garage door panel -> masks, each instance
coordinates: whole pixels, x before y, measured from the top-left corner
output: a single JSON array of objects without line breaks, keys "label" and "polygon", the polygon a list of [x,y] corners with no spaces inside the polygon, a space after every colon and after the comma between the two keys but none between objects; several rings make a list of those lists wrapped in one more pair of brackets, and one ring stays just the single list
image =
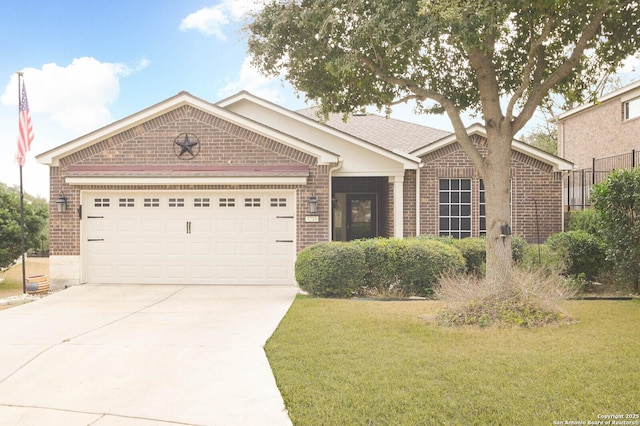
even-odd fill
[{"label": "garage door panel", "polygon": [[[220,192],[198,193],[156,193],[132,192],[119,194],[113,193],[88,193],[83,195],[83,256],[86,269],[85,278],[86,282],[229,284],[294,284],[293,265],[295,261],[295,224],[294,213],[295,199],[292,191],[269,194],[265,193],[226,193]],[[99,243],[89,243],[88,239],[104,240]],[[91,216],[101,219],[87,219]],[[277,240],[290,242],[282,244]]]}]

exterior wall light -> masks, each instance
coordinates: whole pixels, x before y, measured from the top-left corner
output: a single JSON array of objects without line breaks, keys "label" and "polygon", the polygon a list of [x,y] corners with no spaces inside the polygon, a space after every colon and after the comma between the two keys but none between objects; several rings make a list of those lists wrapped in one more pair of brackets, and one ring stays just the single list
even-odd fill
[{"label": "exterior wall light", "polygon": [[308,210],[310,214],[316,214],[317,212],[317,199],[315,195],[313,195],[309,198],[308,203]]},{"label": "exterior wall light", "polygon": [[59,213],[63,213],[66,211],[67,207],[67,199],[62,191],[60,191],[60,193],[59,197],[56,201],[57,210]]}]

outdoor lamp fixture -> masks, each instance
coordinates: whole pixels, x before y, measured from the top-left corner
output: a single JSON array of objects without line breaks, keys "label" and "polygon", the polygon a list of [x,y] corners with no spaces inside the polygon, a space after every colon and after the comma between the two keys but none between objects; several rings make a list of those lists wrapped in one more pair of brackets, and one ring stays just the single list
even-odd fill
[{"label": "outdoor lamp fixture", "polygon": [[60,214],[61,213],[65,212],[67,208],[67,199],[62,191],[60,191],[60,193],[59,197],[56,201],[57,210]]},{"label": "outdoor lamp fixture", "polygon": [[317,199],[315,195],[313,195],[309,198],[308,203],[308,210],[310,214],[316,214],[317,212]]}]

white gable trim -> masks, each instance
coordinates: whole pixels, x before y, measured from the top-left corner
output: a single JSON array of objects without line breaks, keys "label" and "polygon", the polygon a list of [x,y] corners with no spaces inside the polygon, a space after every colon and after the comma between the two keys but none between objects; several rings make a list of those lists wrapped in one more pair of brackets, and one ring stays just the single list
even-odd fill
[{"label": "white gable trim", "polygon": [[60,159],[86,148],[95,143],[113,136],[182,106],[190,105],[222,119],[289,146],[317,158],[320,164],[333,164],[339,162],[341,156],[308,143],[231,112],[193,96],[186,92],[181,92],[175,96],[148,108],[109,125],[36,156],[37,161],[41,164],[58,167]]},{"label": "white gable trim", "polygon": [[323,131],[329,134],[393,160],[401,163],[405,169],[417,169],[421,161],[418,157],[396,150],[387,150],[371,143],[323,124],[293,111],[287,109],[255,96],[248,92],[242,91],[215,104],[221,107],[226,108],[240,101],[248,101],[256,104],[264,108],[270,109],[299,122]]},{"label": "white gable trim", "polygon": [[628,93],[640,88],[640,80],[626,86],[611,92],[597,99],[595,103],[588,103],[569,110],[556,116],[552,121],[560,121],[578,113],[597,106],[618,96],[624,95],[620,101],[624,102],[639,95],[637,91],[632,94],[628,94]]},{"label": "white gable trim", "polygon": [[[572,170],[574,165],[568,161],[530,145],[513,138],[512,145],[512,149],[550,165],[553,166],[555,171],[561,171]],[[456,134],[452,134],[448,136],[417,150],[410,154],[420,157],[432,152],[436,151],[450,144],[457,142]],[[486,138],[487,134],[483,126],[476,123],[467,128],[467,132],[469,136],[477,135]]]}]

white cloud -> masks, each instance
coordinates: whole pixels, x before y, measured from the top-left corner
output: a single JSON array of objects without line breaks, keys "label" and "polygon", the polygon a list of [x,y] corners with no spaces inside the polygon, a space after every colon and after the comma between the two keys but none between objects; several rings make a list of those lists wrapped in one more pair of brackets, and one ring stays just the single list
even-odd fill
[{"label": "white cloud", "polygon": [[240,91],[245,90],[255,95],[268,100],[272,102],[281,104],[285,102],[282,79],[266,77],[258,72],[259,71],[252,67],[250,58],[246,57],[243,62],[240,69],[238,79],[227,84],[218,92],[218,96],[222,98],[232,95]]},{"label": "white cloud", "polygon": [[203,8],[186,16],[180,24],[179,29],[183,31],[196,30],[207,36],[214,36],[220,40],[226,40],[226,36],[223,30],[228,24],[239,22],[249,13],[257,10],[262,7],[259,1],[253,0],[224,0],[213,6]]},{"label": "white cloud", "polygon": [[[31,113],[44,113],[63,128],[79,134],[95,129],[113,120],[107,106],[119,97],[119,79],[147,66],[149,61],[144,60],[132,67],[118,63],[104,63],[90,57],[75,58],[69,66],[60,66],[54,63],[44,64],[41,69],[29,68],[23,70],[29,99]],[[17,76],[13,75],[1,99],[4,105],[17,105]]]},{"label": "white cloud", "polygon": [[[90,57],[75,58],[70,65],[61,66],[54,63],[46,64],[39,68],[29,68],[23,69],[35,137],[31,150],[27,155],[24,177],[25,191],[35,195],[48,196],[48,168],[36,163],[34,156],[72,139],[114,121],[108,107],[119,98],[120,78],[148,67],[148,61],[144,60],[131,66],[119,63],[106,63]],[[0,182],[12,185],[18,185],[18,167],[15,160],[16,140],[18,127],[17,112],[18,96],[17,75],[13,74],[0,98],[0,132],[6,143],[0,151]]]}]

